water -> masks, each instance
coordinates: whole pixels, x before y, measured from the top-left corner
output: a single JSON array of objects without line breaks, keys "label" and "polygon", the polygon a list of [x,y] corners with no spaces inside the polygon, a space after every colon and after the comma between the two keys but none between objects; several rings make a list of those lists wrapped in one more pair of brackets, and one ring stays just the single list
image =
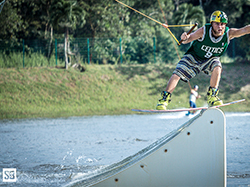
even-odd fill
[{"label": "water", "polygon": [[[173,113],[169,114],[139,115],[103,116],[62,118],[54,119],[38,119],[6,120],[0,121],[0,140],[1,144],[0,155],[0,186],[61,186],[70,182],[75,178],[93,172],[98,169],[116,162],[136,153],[170,132],[180,126],[190,118],[185,116],[185,113]],[[250,165],[249,161],[250,155],[250,113],[226,113],[227,127],[226,126],[227,134],[227,186],[250,186]],[[2,168],[17,168],[17,182],[13,183],[7,183],[2,181]]]}]

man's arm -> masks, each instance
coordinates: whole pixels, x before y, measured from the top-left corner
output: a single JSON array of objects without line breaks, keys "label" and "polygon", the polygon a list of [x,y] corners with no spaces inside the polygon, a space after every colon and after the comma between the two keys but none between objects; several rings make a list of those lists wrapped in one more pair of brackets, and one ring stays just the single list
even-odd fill
[{"label": "man's arm", "polygon": [[204,27],[202,27],[198,29],[194,32],[188,35],[187,34],[185,31],[181,36],[181,39],[184,41],[181,43],[185,44],[189,43],[193,41],[203,37],[204,29]]},{"label": "man's arm", "polygon": [[234,28],[230,28],[229,33],[229,38],[230,40],[234,38],[240,37],[247,34],[250,34],[250,25],[248,25],[239,29]]}]

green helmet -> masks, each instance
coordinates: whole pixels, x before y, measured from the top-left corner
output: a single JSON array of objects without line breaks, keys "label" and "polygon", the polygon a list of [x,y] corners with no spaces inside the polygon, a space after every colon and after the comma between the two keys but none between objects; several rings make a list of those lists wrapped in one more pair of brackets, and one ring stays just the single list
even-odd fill
[{"label": "green helmet", "polygon": [[217,11],[213,12],[210,18],[210,24],[212,21],[217,22],[226,23],[227,24],[228,23],[228,19],[226,14],[222,11]]}]

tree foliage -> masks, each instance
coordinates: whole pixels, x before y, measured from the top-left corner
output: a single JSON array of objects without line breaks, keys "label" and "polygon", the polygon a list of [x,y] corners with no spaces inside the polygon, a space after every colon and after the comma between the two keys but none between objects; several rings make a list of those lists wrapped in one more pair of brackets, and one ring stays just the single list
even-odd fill
[{"label": "tree foliage", "polygon": [[78,5],[77,1],[56,0],[52,1],[51,11],[50,9],[51,14],[50,21],[51,19],[52,26],[58,29],[59,32],[62,28],[62,32],[64,32],[65,43],[64,41],[65,67],[67,70],[69,64],[68,59],[68,55],[71,55],[69,39],[69,33],[70,29],[75,30],[77,27],[80,28],[85,24],[85,13],[83,9]]},{"label": "tree foliage", "polygon": [[[65,62],[67,67],[67,54],[70,53],[70,38],[92,38],[90,46],[100,51],[101,46],[96,42],[95,38],[123,38],[123,53],[128,61],[136,61],[139,63],[143,63],[152,61],[152,55],[153,38],[156,38],[156,44],[161,47],[156,49],[158,61],[165,62],[173,62],[176,57],[176,51],[170,35],[167,30],[157,23],[120,4],[114,0],[38,0],[34,1],[20,0],[6,0],[5,4],[0,14],[0,41],[12,40],[17,43],[23,40],[32,40],[37,39],[43,41],[47,50],[46,55],[50,57],[52,50],[52,43],[55,38],[65,38]],[[120,0],[125,4],[163,23],[167,20],[168,24],[186,24],[198,22],[200,27],[209,20],[211,13],[216,10],[222,10],[228,15],[229,21],[228,26],[238,28],[250,23],[250,5],[249,0],[219,0],[215,1],[207,0],[154,0],[150,1],[132,0]],[[243,57],[250,59],[250,50],[248,46],[250,38],[247,36],[239,39],[240,45],[236,46],[237,50],[241,50]],[[190,28],[170,28],[174,35],[179,39],[182,32]],[[117,40],[109,40],[110,47],[115,45],[112,42]],[[115,52],[120,49],[114,49]]]}]

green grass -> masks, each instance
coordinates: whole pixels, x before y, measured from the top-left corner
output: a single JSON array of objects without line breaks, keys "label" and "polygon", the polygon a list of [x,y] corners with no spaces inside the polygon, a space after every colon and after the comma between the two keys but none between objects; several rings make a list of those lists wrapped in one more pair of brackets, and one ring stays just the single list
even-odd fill
[{"label": "green grass", "polygon": [[[150,64],[151,65],[86,65],[86,72],[80,72],[73,69],[68,70],[53,68],[36,68],[0,69],[0,119],[21,118],[48,117],[63,117],[76,116],[99,115],[108,115],[131,114],[131,108],[151,109],[155,108],[157,101],[160,97],[160,92],[165,89],[168,80],[173,72],[175,65]],[[248,100],[244,103],[223,107],[223,111],[250,111],[250,77],[249,75],[250,65],[244,64],[228,63],[223,65],[223,72],[220,84],[220,91],[219,96],[225,102],[236,100],[244,98]],[[189,88],[187,84],[180,81],[173,94],[170,108],[179,108],[188,107]],[[201,73],[195,78],[191,80],[191,85],[199,84],[199,93],[203,97],[197,101],[197,106],[204,106],[206,103],[205,97],[209,84],[210,77]]]},{"label": "green grass", "polygon": [[1,54],[0,52],[0,68],[21,68],[26,67],[24,68],[34,67],[38,67],[42,66],[47,67],[52,67],[56,65],[64,65],[64,63],[59,59],[57,59],[57,63],[55,57],[52,55],[49,59],[40,52],[34,52],[29,54],[25,54],[24,57],[22,52],[14,52],[6,53],[4,50]]}]

